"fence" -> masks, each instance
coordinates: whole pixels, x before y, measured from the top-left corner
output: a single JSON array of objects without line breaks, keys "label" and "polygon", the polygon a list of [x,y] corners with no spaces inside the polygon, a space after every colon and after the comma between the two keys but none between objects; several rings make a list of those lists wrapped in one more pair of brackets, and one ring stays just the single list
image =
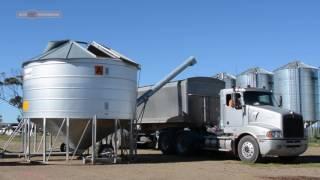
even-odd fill
[{"label": "fence", "polygon": [[320,139],[320,127],[309,127],[308,129],[307,127],[307,132],[309,140],[314,141],[319,141]]}]

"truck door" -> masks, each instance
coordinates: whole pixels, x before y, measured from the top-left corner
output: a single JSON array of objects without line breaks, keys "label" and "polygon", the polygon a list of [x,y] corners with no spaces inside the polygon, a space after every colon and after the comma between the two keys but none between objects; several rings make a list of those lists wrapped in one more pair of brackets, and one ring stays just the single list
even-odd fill
[{"label": "truck door", "polygon": [[[224,117],[224,126],[227,127],[239,127],[243,125],[243,113],[242,109],[236,109],[234,106],[234,102],[232,102],[231,98],[231,94],[226,94],[226,101],[223,106],[224,110],[223,109]],[[239,93],[236,94],[237,98],[241,103],[241,94]]]}]

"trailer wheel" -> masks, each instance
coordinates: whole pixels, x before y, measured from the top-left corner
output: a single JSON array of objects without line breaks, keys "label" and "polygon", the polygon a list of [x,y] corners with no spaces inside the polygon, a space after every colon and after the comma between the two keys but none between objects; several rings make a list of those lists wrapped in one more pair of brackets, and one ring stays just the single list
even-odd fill
[{"label": "trailer wheel", "polygon": [[61,143],[60,148],[60,152],[66,152],[66,144],[65,143]]},{"label": "trailer wheel", "polygon": [[[61,143],[60,148],[60,152],[66,152],[67,147],[65,143]],[[69,146],[69,150],[70,152],[74,150]]]},{"label": "trailer wheel", "polygon": [[242,161],[250,163],[253,163],[257,162],[260,158],[260,153],[259,146],[255,139],[251,136],[247,135],[247,136],[242,137],[239,142],[238,147],[238,155],[241,160]]},{"label": "trailer wheel", "polygon": [[165,132],[161,132],[159,138],[159,148],[162,152],[162,153],[167,155],[171,154],[173,154],[175,153],[175,149],[174,132],[172,131],[163,131]]}]

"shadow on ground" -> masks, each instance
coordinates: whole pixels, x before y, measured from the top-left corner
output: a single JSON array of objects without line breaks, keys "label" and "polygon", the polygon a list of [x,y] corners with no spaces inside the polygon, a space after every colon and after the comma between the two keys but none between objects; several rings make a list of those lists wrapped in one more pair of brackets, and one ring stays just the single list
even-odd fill
[{"label": "shadow on ground", "polygon": [[263,179],[274,180],[320,180],[320,178],[318,177],[302,176],[279,176],[275,177],[259,177]]},{"label": "shadow on ground", "polygon": [[201,152],[195,155],[187,155],[183,156],[173,155],[153,154],[138,154],[136,160],[135,159],[133,163],[141,163],[148,164],[157,163],[171,163],[184,162],[203,161],[221,161],[232,160],[236,160],[236,158],[231,154],[230,153],[218,152],[213,153],[209,152]]},{"label": "shadow on ground", "polygon": [[37,161],[27,162],[21,160],[19,161],[18,159],[17,161],[13,161],[7,162],[8,161],[2,162],[0,162],[0,167],[3,166],[37,166],[42,165],[40,166],[47,165],[40,162]]},{"label": "shadow on ground", "polygon": [[320,155],[303,155],[305,156],[300,156],[296,159],[290,162],[291,161],[286,161],[288,162],[278,159],[280,158],[274,157],[270,158],[266,158],[260,163],[265,164],[271,163],[282,164],[317,164],[317,162],[320,166]]},{"label": "shadow on ground", "polygon": [[[201,152],[196,155],[184,156],[171,155],[155,154],[139,154],[136,160],[132,163],[171,163],[182,162],[203,161],[226,161],[231,160],[240,162],[238,158],[233,155],[232,153],[220,152]],[[273,157],[263,158],[261,162],[258,164],[280,164],[278,165],[293,164],[297,165],[302,164],[319,164],[320,166],[320,155],[304,155],[299,157],[293,161],[287,161],[281,160],[277,157]]]}]

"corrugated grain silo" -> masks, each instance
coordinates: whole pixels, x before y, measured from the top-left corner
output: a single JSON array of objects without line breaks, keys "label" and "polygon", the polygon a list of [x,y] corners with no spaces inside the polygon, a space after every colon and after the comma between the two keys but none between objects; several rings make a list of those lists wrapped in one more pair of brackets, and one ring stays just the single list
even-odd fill
[{"label": "corrugated grain silo", "polygon": [[[68,139],[71,148],[82,151],[91,146],[93,140],[91,133],[93,129],[88,127],[90,121],[96,116],[96,141],[98,141],[109,133],[114,132],[115,120],[121,121],[121,127],[128,127],[131,120],[135,118],[137,91],[137,73],[139,65],[126,57],[111,49],[95,42],[90,43],[68,40],[54,41],[49,43],[44,53],[33,59],[23,63],[23,92],[24,96],[23,109],[23,114],[24,118],[28,119],[42,129],[55,135],[60,129],[64,135],[68,134]],[[70,132],[60,126],[65,124],[65,119],[68,119]]]},{"label": "corrugated grain silo", "polygon": [[253,68],[251,68],[243,72],[237,76],[236,81],[236,86],[238,87],[245,88],[249,86],[252,87],[260,88],[264,88],[270,90],[272,90],[273,84],[273,73],[264,69],[257,67]]},{"label": "corrugated grain silo", "polygon": [[279,68],[274,71],[274,94],[279,102],[282,97],[283,108],[289,109],[302,114],[305,121],[312,121],[319,120],[319,112],[318,103],[319,97],[319,84],[318,86],[319,78],[319,68],[308,65],[303,63],[299,61],[294,61],[283,66]]}]

